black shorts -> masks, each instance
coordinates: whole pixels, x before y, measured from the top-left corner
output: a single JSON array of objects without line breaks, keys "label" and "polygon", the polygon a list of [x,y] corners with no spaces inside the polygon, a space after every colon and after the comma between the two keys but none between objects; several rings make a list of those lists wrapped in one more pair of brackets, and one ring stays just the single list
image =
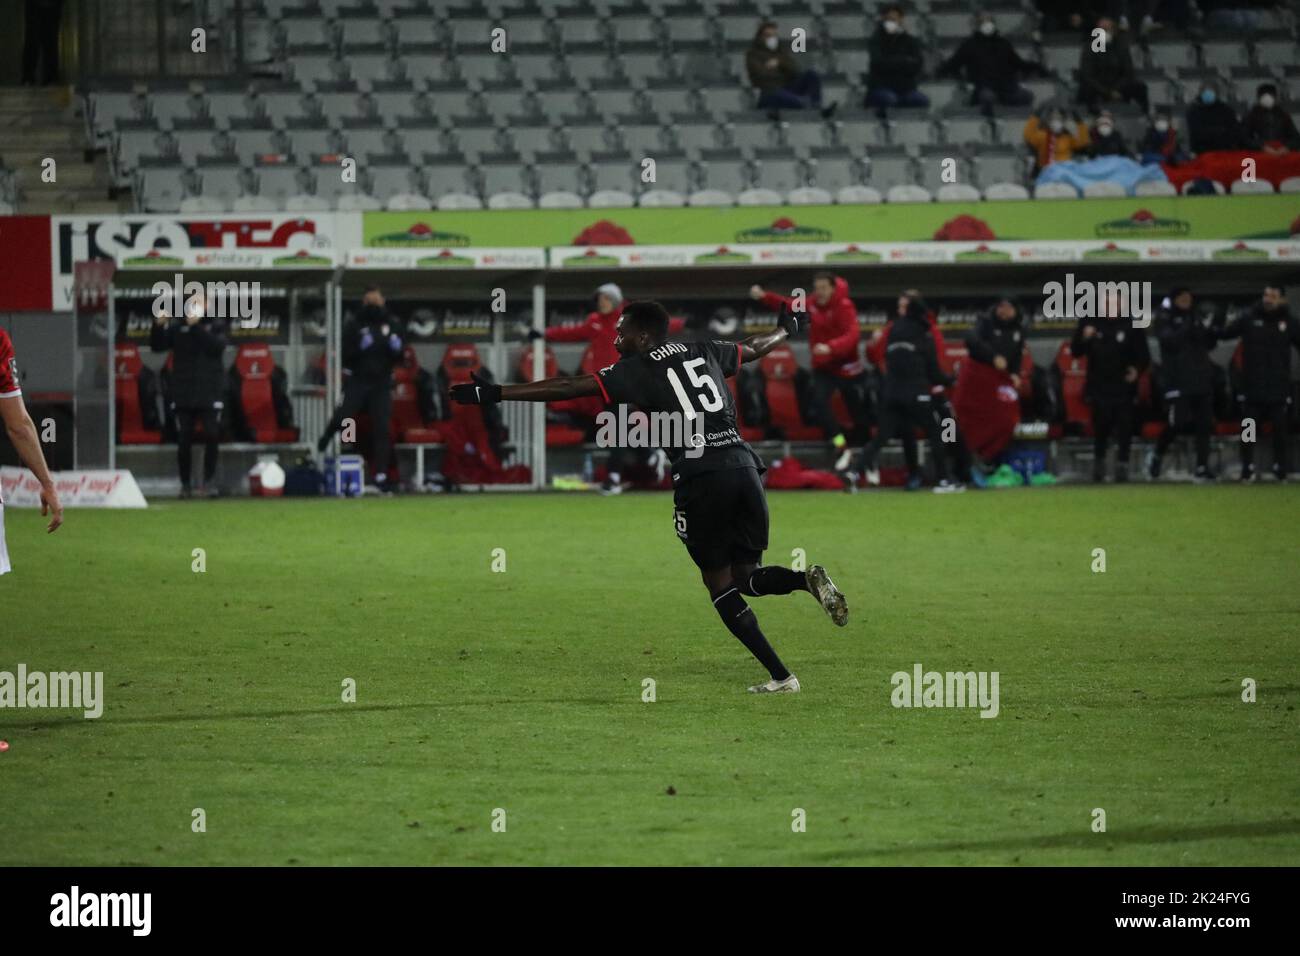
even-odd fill
[{"label": "black shorts", "polygon": [[757,468],[743,467],[708,472],[681,479],[674,493],[674,520],[676,533],[686,546],[691,558],[701,570],[715,570],[733,565],[756,564],[767,547],[769,518],[764,489]]}]

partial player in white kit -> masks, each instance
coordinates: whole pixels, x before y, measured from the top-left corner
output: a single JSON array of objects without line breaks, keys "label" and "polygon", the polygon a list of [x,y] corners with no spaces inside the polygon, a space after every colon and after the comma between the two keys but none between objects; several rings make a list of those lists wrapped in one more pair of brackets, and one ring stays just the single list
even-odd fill
[{"label": "partial player in white kit", "polygon": [[[48,532],[53,532],[63,523],[63,512],[40,443],[36,427],[26,409],[19,384],[16,359],[11,341],[6,331],[0,327],[0,419],[21,460],[34,474],[41,486],[42,515],[49,516]],[[3,502],[0,498],[0,575],[7,574],[11,569],[5,542]]]}]

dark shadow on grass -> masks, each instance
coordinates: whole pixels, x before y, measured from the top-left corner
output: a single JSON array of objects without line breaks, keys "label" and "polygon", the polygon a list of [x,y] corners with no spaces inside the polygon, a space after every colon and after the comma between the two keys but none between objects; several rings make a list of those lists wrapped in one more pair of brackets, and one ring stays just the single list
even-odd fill
[{"label": "dark shadow on grass", "polygon": [[1191,842],[1218,839],[1245,839],[1300,834],[1300,818],[1194,827],[1148,827],[1097,834],[1090,831],[1050,834],[975,841],[953,841],[908,844],[889,847],[869,847],[838,850],[815,854],[810,858],[827,862],[914,855],[921,853],[1002,852],[1053,849],[1100,850],[1115,847]]},{"label": "dark shadow on grass", "polygon": [[416,710],[450,710],[462,708],[552,704],[579,705],[616,705],[622,701],[609,698],[524,698],[451,702],[374,705],[339,704],[331,707],[301,710],[249,711],[172,714],[155,716],[103,717],[96,719],[85,719],[75,710],[60,718],[34,721],[17,720],[0,723],[0,729],[27,730],[66,729],[82,726],[159,724],[243,720],[259,720],[322,716],[344,717],[361,712],[382,712]]}]

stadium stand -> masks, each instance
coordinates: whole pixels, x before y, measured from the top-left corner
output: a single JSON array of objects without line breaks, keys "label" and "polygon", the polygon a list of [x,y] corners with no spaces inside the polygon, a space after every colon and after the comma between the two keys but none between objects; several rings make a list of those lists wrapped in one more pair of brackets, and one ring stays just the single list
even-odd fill
[{"label": "stadium stand", "polygon": [[[925,109],[863,110],[866,43],[876,24],[863,6],[829,1],[741,6],[713,0],[687,5],[655,0],[567,3],[560,0],[522,0],[439,11],[423,0],[265,1],[245,4],[247,56],[256,71],[253,79],[108,81],[84,90],[87,136],[109,153],[114,182],[143,210],[255,208],[263,198],[297,209],[507,208],[642,205],[727,205],[740,201],[876,201],[927,201],[939,192],[934,156],[960,159],[958,183],[1003,200],[1033,190],[1020,131],[1030,107],[999,107],[989,116],[968,104],[971,90],[962,81],[932,79],[935,69],[972,30],[970,5],[929,0],[909,4],[908,23],[926,51]],[[1215,81],[1240,113],[1252,103],[1259,82],[1274,82],[1287,109],[1300,97],[1293,18],[1288,10],[1264,10],[1254,35],[1189,34],[1167,27],[1134,43],[1135,66],[1154,106],[1180,118],[1206,79]],[[774,122],[758,111],[742,59],[761,14],[796,16],[808,18],[810,64],[822,77],[826,98],[841,102],[835,117],[823,120],[813,111],[786,111]],[[1080,42],[1076,36],[1040,31],[1036,8],[1023,0],[989,4],[999,27],[1024,58],[1045,65],[1048,77],[1022,79],[1037,105],[1073,106]],[[1115,108],[1117,128],[1133,143],[1144,131],[1144,117],[1123,104]],[[338,159],[358,160],[358,181],[347,184],[338,176]],[[490,53],[492,29],[507,24],[505,53]],[[641,182],[641,159],[656,159],[655,182]]]}]

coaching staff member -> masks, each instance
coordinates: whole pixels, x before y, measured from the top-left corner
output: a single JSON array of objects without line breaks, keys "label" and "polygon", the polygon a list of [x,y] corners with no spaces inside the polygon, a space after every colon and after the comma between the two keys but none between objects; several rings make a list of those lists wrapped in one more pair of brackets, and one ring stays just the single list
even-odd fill
[{"label": "coaching staff member", "polygon": [[156,317],[149,344],[154,352],[171,351],[173,356],[170,396],[178,434],[177,443],[178,463],[182,498],[191,498],[192,447],[195,425],[202,422],[205,443],[203,487],[209,497],[217,497],[220,491],[213,482],[217,466],[225,378],[222,357],[227,344],[222,324],[209,316],[204,305],[196,301],[187,304],[184,319],[174,319],[164,313]]},{"label": "coaching staff member", "polygon": [[344,328],[342,338],[342,361],[345,375],[341,402],[317,444],[318,453],[323,453],[334,435],[342,426],[345,419],[353,418],[364,410],[369,415],[371,423],[371,466],[375,483],[382,491],[385,487],[390,451],[389,433],[392,404],[392,370],[402,357],[403,343],[394,319],[387,310],[382,291],[375,286],[365,290],[359,315]]},{"label": "coaching staff member", "polygon": [[[1291,383],[1291,347],[1300,350],[1300,322],[1290,315],[1283,287],[1276,285],[1265,286],[1261,300],[1225,326],[1218,335],[1222,339],[1242,339],[1243,387],[1238,397],[1245,415],[1254,418],[1258,426],[1270,421],[1272,427],[1274,450],[1274,473],[1279,481],[1285,481],[1289,472],[1287,425]],[[1254,443],[1242,441],[1241,445],[1242,481],[1256,481],[1254,465]]]},{"label": "coaching staff member", "polygon": [[1092,409],[1094,436],[1093,481],[1100,482],[1104,480],[1107,449],[1112,437],[1116,443],[1115,482],[1126,482],[1134,422],[1138,378],[1150,366],[1150,354],[1144,330],[1133,326],[1132,320],[1118,317],[1118,304],[1112,301],[1107,306],[1108,317],[1080,319],[1070,345],[1072,356],[1087,358],[1085,394]]},{"label": "coaching staff member", "polygon": [[1214,365],[1210,356],[1218,337],[1213,314],[1198,316],[1195,312],[1192,292],[1185,286],[1174,289],[1166,309],[1158,316],[1156,328],[1162,363],[1164,395],[1168,408],[1168,416],[1148,465],[1148,476],[1154,480],[1159,477],[1164,456],[1180,430],[1193,430],[1195,435],[1196,465],[1193,481],[1204,483],[1213,480],[1208,464],[1213,418]]}]

